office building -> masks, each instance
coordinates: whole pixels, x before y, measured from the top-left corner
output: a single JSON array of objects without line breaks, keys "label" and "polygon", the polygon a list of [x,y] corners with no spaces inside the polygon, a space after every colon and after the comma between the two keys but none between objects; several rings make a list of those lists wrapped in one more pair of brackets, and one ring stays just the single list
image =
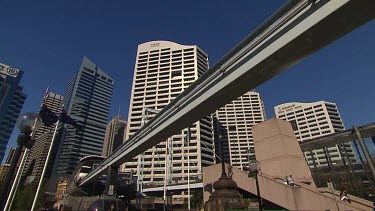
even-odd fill
[{"label": "office building", "polygon": [[[297,138],[301,142],[326,135],[345,130],[344,125],[336,104],[331,102],[321,101],[310,103],[301,103],[295,102],[282,104],[274,107],[276,117],[290,122]],[[346,153],[352,162],[356,161],[355,155],[351,146],[350,143],[346,143],[340,146],[336,145],[337,146],[312,151],[315,163],[318,166],[324,166],[329,164],[341,164],[346,157]],[[305,157],[310,167],[313,167],[314,163],[312,158],[310,152],[304,152]]]},{"label": "office building", "polygon": [[[9,151],[8,155],[4,164],[0,166],[0,179],[4,180],[7,174],[12,162],[13,162],[14,158],[14,156],[16,149],[15,147],[12,147]],[[15,172],[17,172],[17,171],[20,166],[22,159],[23,156],[25,151],[25,148],[23,148],[20,155],[16,165]]]},{"label": "office building", "polygon": [[3,164],[1,165],[0,166],[0,183],[3,183],[9,171],[10,165],[11,164]]},{"label": "office building", "polygon": [[[166,41],[154,41],[138,45],[130,105],[129,110],[127,131],[126,135],[127,139],[133,135],[142,125],[142,119],[146,114],[145,122],[151,118],[160,110],[166,106],[208,69],[208,56],[198,47],[193,45],[189,46]],[[191,180],[201,178],[202,167],[211,165],[215,163],[214,156],[214,148],[212,126],[212,120],[209,115],[196,122],[191,127],[191,136],[190,143],[185,142],[187,131],[186,129],[151,148],[144,153],[144,158],[140,159],[143,167],[141,168],[144,183],[163,183],[165,176],[167,175],[168,184],[174,183],[178,183],[182,181],[187,181],[188,170],[190,162],[190,174]],[[124,170],[136,172],[138,162],[138,158],[134,158],[132,162],[126,162]],[[170,153],[166,153],[168,148]]]},{"label": "office building", "polygon": [[105,136],[102,154],[103,156],[107,157],[116,149],[123,143],[126,127],[126,121],[120,117],[118,115],[117,117],[113,117],[107,126]]},{"label": "office building", "polygon": [[75,120],[82,128],[77,133],[76,129],[69,125],[65,125],[63,129],[57,158],[54,164],[54,168],[53,177],[57,177],[69,175],[72,173],[76,165],[81,158],[91,155],[101,155],[102,151],[107,121],[114,84],[114,80],[104,72],[95,64],[85,57],[84,58],[78,72],[69,80],[64,96],[63,103],[65,109],[71,118]]},{"label": "office building", "polygon": [[6,159],[5,164],[9,164],[10,165],[13,159],[16,149],[15,147],[12,147],[9,151],[8,155]]},{"label": "office building", "polygon": [[[23,176],[27,176],[26,183],[30,183],[36,180],[37,181],[39,180],[43,170],[47,157],[48,152],[51,145],[56,123],[50,126],[41,125],[34,134],[34,138],[35,142],[34,146],[29,150],[29,154],[26,160]],[[47,90],[41,104],[41,108],[44,105],[57,115],[60,113],[62,106],[63,96],[50,92],[47,88]],[[61,131],[57,131],[55,140],[52,149],[50,158],[49,158],[44,177],[49,178],[51,174],[52,169],[55,158],[56,157],[52,155],[56,155],[58,146],[58,141],[61,133],[58,133]]]},{"label": "office building", "polygon": [[[265,120],[266,116],[263,101],[259,93],[250,91],[216,111],[213,116],[213,121],[215,141],[215,147],[217,155],[220,156],[219,152],[221,145],[223,150],[224,162],[241,169],[249,164],[249,155],[254,155],[254,146],[252,132],[252,126]],[[218,156],[216,159],[219,162]]]},{"label": "office building", "polygon": [[4,156],[7,144],[15,125],[17,119],[23,106],[26,96],[23,92],[23,87],[19,86],[19,83],[23,75],[23,71],[7,65],[0,63],[0,161],[2,161]]}]

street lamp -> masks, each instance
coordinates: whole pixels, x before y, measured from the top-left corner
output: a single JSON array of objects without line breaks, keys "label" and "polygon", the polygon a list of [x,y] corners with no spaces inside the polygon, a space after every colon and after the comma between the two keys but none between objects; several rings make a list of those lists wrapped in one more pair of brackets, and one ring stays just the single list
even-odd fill
[{"label": "street lamp", "polygon": [[224,152],[222,140],[222,136],[220,132],[219,133],[219,144],[220,156],[222,171],[221,178],[228,178],[228,177],[225,170],[224,156]]},{"label": "street lamp", "polygon": [[[0,201],[0,208],[4,208],[5,202],[7,198],[10,199],[13,193],[8,194],[10,185],[14,175],[15,170],[23,148],[25,145],[26,149],[24,154],[26,154],[26,150],[31,148],[35,142],[32,138],[31,133],[38,129],[42,123],[41,119],[38,114],[30,112],[19,115],[16,124],[20,131],[20,133],[17,139],[17,145],[18,145],[13,157],[12,162],[7,175],[4,182],[1,194]],[[18,177],[21,167],[19,167],[16,177]],[[15,178],[14,181],[15,183],[17,178]],[[13,191],[13,186],[12,189]]]},{"label": "street lamp", "polygon": [[172,203],[173,192],[169,191],[167,191],[167,205],[168,209],[166,210],[173,210],[173,201]]},{"label": "street lamp", "polygon": [[261,169],[261,165],[260,165],[259,161],[254,160],[250,160],[249,163],[249,170],[255,178],[256,182],[257,194],[258,200],[259,210],[262,211],[263,209],[262,201],[260,191],[258,179],[258,173],[259,173]]}]

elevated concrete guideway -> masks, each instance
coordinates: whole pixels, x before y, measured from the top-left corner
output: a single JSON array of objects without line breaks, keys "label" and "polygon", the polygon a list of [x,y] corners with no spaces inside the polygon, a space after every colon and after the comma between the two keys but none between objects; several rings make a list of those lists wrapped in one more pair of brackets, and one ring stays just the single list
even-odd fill
[{"label": "elevated concrete guideway", "polygon": [[326,147],[333,146],[347,142],[358,140],[367,163],[370,170],[372,174],[373,178],[375,178],[375,167],[374,163],[366,146],[363,139],[369,137],[375,137],[375,123],[357,127],[355,126],[351,129],[347,129],[347,130],[324,136],[307,141],[301,142],[300,144],[301,150],[306,151],[316,149],[320,149]]},{"label": "elevated concrete guideway", "polygon": [[[303,151],[307,151],[311,149],[320,149],[324,147],[334,146],[341,143],[350,142],[358,139],[354,129],[352,128],[350,129],[349,129],[324,136],[309,140],[300,143],[301,150]],[[362,137],[363,138],[371,137],[375,137],[375,123],[371,123],[371,124],[364,125],[362,126],[358,126],[358,130]]]},{"label": "elevated concrete guideway", "polygon": [[280,9],[236,46],[216,64],[212,67],[194,83],[189,87],[123,144],[79,183],[83,185],[101,174],[110,166],[118,166],[164,140],[203,117],[207,115],[250,90],[275,76],[306,57],[374,18],[375,14],[375,1],[371,0],[315,0],[290,0]]}]

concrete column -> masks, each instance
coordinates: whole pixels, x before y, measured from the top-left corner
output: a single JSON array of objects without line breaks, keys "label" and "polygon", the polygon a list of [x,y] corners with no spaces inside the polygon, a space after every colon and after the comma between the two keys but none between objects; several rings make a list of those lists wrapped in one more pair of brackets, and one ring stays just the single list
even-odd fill
[{"label": "concrete column", "polygon": [[116,189],[118,174],[118,167],[114,166],[109,166],[107,172],[107,178],[104,193],[104,195],[109,196],[116,196],[117,192]]},{"label": "concrete column", "polygon": [[360,144],[365,157],[367,161],[369,167],[372,173],[373,178],[375,179],[375,168],[370,155],[368,150],[361,135],[356,126],[353,126],[353,128],[356,134],[358,140]]},{"label": "concrete column", "polygon": [[309,184],[315,187],[314,181],[313,181],[310,170],[305,160],[298,142],[291,125],[289,122],[275,118],[264,121],[254,126],[253,127],[254,147],[257,161],[259,161],[261,165],[261,172],[275,178],[283,178],[286,176],[292,175],[295,181],[303,182]]}]

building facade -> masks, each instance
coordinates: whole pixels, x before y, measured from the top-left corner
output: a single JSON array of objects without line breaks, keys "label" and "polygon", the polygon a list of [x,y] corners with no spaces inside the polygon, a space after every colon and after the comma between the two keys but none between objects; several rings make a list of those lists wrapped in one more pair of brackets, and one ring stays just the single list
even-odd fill
[{"label": "building facade", "polygon": [[[16,149],[17,148],[13,147],[10,149],[5,162],[4,164],[0,166],[0,179],[1,181],[4,180],[14,159],[14,156]],[[22,160],[23,156],[25,152],[25,146],[21,151],[21,153],[18,160],[16,164],[15,172],[17,172]]]},{"label": "building facade", "polygon": [[[321,101],[310,103],[298,103],[298,102],[282,104],[274,107],[275,115],[276,117],[290,122],[297,138],[301,142],[326,135],[345,130],[343,122],[336,104],[331,102]],[[352,162],[356,161],[355,155],[350,143],[345,143],[345,144],[327,148],[315,150],[312,151],[312,157],[310,152],[304,152],[305,157],[310,167],[313,167],[314,163],[318,166],[325,166],[329,164],[341,164],[346,157],[345,154],[347,154]]]},{"label": "building facade", "polygon": [[26,96],[23,92],[23,87],[19,86],[19,83],[22,77],[23,71],[4,64],[0,63],[0,161],[2,161],[5,153],[6,147],[8,143],[10,137],[15,125],[17,119],[23,106]]},{"label": "building facade", "polygon": [[113,117],[107,126],[105,136],[102,154],[103,156],[107,157],[116,149],[123,143],[125,137],[126,125],[127,125],[125,120],[118,116],[117,117]]},{"label": "building facade", "polygon": [[[132,136],[137,130],[160,110],[166,106],[205,72],[208,68],[208,55],[196,46],[182,45],[167,41],[154,41],[141,44],[138,46],[129,111],[126,139]],[[162,183],[167,175],[168,184],[177,183],[182,181],[187,182],[188,172],[190,172],[190,180],[199,179],[202,174],[202,167],[211,165],[215,163],[214,156],[214,148],[212,126],[212,120],[209,115],[196,122],[190,126],[191,132],[191,136],[189,144],[185,140],[187,137],[187,129],[181,131],[167,140],[158,144],[145,152],[138,162],[138,158],[134,158],[132,162],[125,163],[124,167],[124,171],[137,171],[138,163],[142,163],[142,167],[139,168],[143,177],[143,183]]]},{"label": "building facade", "polygon": [[12,147],[9,151],[8,155],[6,159],[5,164],[9,164],[10,165],[13,159],[16,149],[15,147]]},{"label": "building facade", "polygon": [[[22,176],[27,176],[26,183],[30,183],[36,180],[37,181],[39,180],[43,170],[46,160],[49,149],[51,145],[56,123],[50,126],[41,125],[34,134],[34,138],[35,142],[34,146],[29,150],[29,154],[27,157],[25,165],[25,169]],[[60,113],[62,106],[63,96],[48,91],[47,89],[46,93],[42,100],[41,107],[44,105],[57,115]],[[52,169],[55,158],[55,156],[50,156],[47,166],[45,174],[45,178],[50,178]],[[54,141],[54,145],[52,148],[51,155],[56,155],[58,147],[58,141]],[[59,140],[61,130],[57,132],[55,140]]]},{"label": "building facade", "polygon": [[263,101],[259,93],[250,91],[216,111],[213,116],[213,122],[215,142],[215,147],[217,155],[216,160],[219,161],[218,157],[220,156],[219,152],[220,147],[222,146],[224,162],[241,169],[249,164],[249,155],[254,155],[254,146],[252,132],[252,126],[264,121],[266,117]]},{"label": "building facade", "polygon": [[3,183],[9,171],[10,165],[11,164],[3,164],[1,165],[0,166],[0,182]]},{"label": "building facade", "polygon": [[69,125],[65,125],[63,129],[57,158],[54,164],[54,177],[70,175],[73,171],[76,165],[81,158],[91,155],[101,155],[102,151],[107,121],[114,84],[114,80],[105,73],[95,64],[85,57],[84,58],[78,72],[69,80],[64,96],[63,104],[65,109],[71,118],[75,120],[82,128],[77,133],[76,129]]}]

